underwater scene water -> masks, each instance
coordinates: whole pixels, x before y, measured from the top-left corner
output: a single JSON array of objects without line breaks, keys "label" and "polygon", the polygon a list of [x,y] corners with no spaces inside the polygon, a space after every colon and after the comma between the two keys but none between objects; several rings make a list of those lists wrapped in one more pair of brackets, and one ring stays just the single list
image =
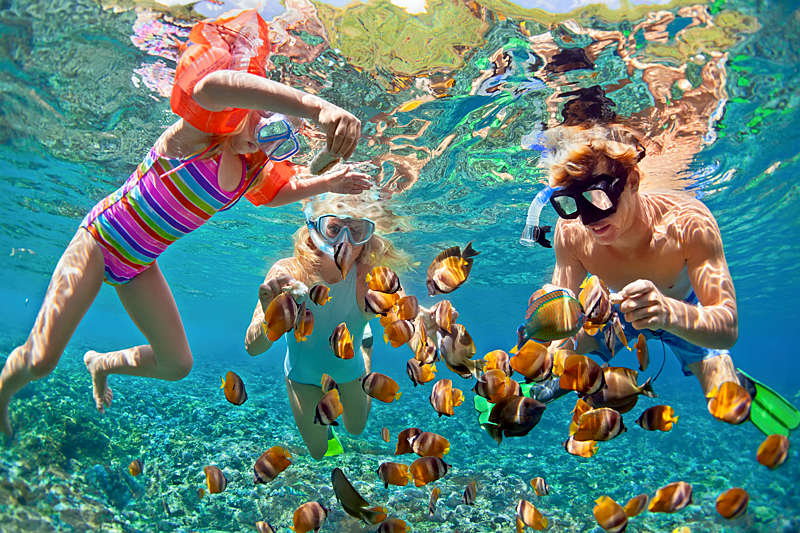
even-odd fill
[{"label": "underwater scene water", "polygon": [[[125,180],[163,130],[174,121],[168,101],[178,48],[194,22],[232,9],[255,7],[269,24],[273,50],[267,76],[323,97],[354,113],[363,122],[363,137],[352,158],[376,177],[378,194],[397,219],[396,230],[386,236],[413,259],[409,269],[399,273],[404,289],[426,306],[442,299],[426,295],[425,270],[439,250],[471,241],[479,252],[467,282],[448,296],[475,342],[478,356],[513,346],[531,293],[549,280],[555,260],[551,249],[518,245],[529,202],[547,178],[538,166],[540,132],[581,115],[613,117],[648,136],[642,189],[689,189],[705,202],[718,221],[738,299],[739,337],[732,353],[735,364],[795,404],[800,404],[800,365],[797,361],[800,195],[796,177],[800,169],[800,10],[794,1],[552,2],[545,0],[455,0],[342,2],[278,1],[1,0],[0,11],[0,189],[5,200],[0,219],[0,363],[26,339],[58,259],[88,210]],[[268,521],[278,531],[289,531],[295,508],[316,500],[330,509],[322,531],[376,531],[343,511],[331,488],[331,470],[340,467],[363,497],[420,532],[514,532],[517,501],[528,500],[545,516],[550,531],[602,531],[593,515],[594,501],[606,494],[620,503],[680,480],[693,485],[692,504],[674,513],[644,513],[629,519],[627,531],[800,531],[800,460],[793,434],[786,463],[772,471],[755,461],[764,435],[750,423],[732,426],[711,417],[696,378],[683,376],[675,357],[658,342],[649,342],[651,365],[639,378],[655,376],[656,399],[643,397],[625,419],[628,430],[585,459],[564,450],[575,397],[571,395],[548,404],[540,422],[526,436],[505,438],[499,446],[478,424],[472,380],[462,379],[439,363],[438,377],[450,377],[466,398],[451,417],[438,417],[429,402],[432,383],[414,387],[404,372],[410,350],[386,345],[376,319],[373,370],[396,379],[403,396],[389,404],[374,401],[366,429],[359,436],[336,430],[346,453],[316,461],[307,452],[289,409],[283,375],[284,341],[258,357],[247,355],[242,343],[265,273],[273,262],[292,253],[291,235],[304,221],[299,204],[264,209],[242,202],[170,248],[158,261],[179,307],[195,361],[190,375],[176,382],[113,375],[114,404],[101,415],[94,409],[91,381],[81,358],[88,349],[107,351],[145,342],[110,287],[105,287],[71,339],[54,373],[20,390],[9,406],[15,437],[0,444],[0,531],[253,531],[257,521]],[[385,461],[411,462],[408,455],[394,456],[397,433],[411,426],[440,434],[451,442],[446,476],[426,486],[384,487],[375,470]],[[263,451],[277,445],[288,448],[294,463],[269,484],[253,484],[253,464]],[[644,430],[633,422],[646,406],[670,404],[680,419],[670,432]],[[715,510],[717,496],[733,487],[743,487],[751,496],[746,514],[730,521]],[[226,401],[219,379],[231,370],[243,378],[249,400],[238,406]],[[205,495],[205,466],[217,465],[229,481],[225,492]],[[299,163],[307,163],[324,138],[312,130]],[[636,355],[624,349],[613,364],[636,368]],[[537,497],[529,481],[540,475],[551,492]],[[466,505],[462,495],[472,480],[478,488],[473,505]],[[433,486],[442,492],[433,514],[427,506]],[[142,473],[132,477],[128,464],[141,460]],[[544,223],[555,225],[556,214],[547,209]]]}]

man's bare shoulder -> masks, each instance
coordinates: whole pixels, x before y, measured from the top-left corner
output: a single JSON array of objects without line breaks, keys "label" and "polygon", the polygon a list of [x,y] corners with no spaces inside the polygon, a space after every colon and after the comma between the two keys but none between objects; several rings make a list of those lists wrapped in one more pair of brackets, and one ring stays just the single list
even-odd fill
[{"label": "man's bare shoulder", "polygon": [[559,218],[556,224],[556,228],[554,238],[554,246],[566,249],[572,249],[577,244],[584,243],[588,235],[584,225],[577,219],[567,219]]},{"label": "man's bare shoulder", "polygon": [[646,200],[653,208],[655,215],[654,225],[666,228],[668,233],[672,234],[681,241],[684,246],[689,246],[703,242],[710,238],[719,238],[719,229],[715,218],[707,206],[702,202],[687,193],[650,193],[645,196]]}]

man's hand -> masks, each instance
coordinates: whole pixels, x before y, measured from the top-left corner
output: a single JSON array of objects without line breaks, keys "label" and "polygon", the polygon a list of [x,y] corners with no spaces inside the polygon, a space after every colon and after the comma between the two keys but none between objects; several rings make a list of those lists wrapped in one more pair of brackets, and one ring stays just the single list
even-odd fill
[{"label": "man's hand", "polygon": [[656,330],[665,329],[669,324],[671,316],[671,310],[669,306],[668,299],[650,280],[639,279],[628,284],[617,294],[623,299],[619,309],[624,313],[625,318],[637,330],[647,329]]}]

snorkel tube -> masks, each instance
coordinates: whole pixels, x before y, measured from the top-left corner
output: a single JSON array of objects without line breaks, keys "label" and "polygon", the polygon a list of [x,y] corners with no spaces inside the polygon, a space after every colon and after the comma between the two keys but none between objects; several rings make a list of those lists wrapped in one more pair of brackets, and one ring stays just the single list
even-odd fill
[{"label": "snorkel tube", "polygon": [[304,213],[310,237],[315,246],[321,251],[331,257],[334,257],[334,248],[320,236],[317,230],[315,222],[312,219],[313,215],[311,202],[308,202],[304,209]]},{"label": "snorkel tube", "polygon": [[520,239],[520,242],[523,246],[534,247],[537,243],[546,248],[551,248],[552,244],[546,237],[546,233],[552,229],[551,226],[539,226],[539,220],[541,212],[544,207],[549,201],[554,191],[561,189],[561,187],[550,187],[548,184],[544,189],[539,192],[532,201],[528,209],[525,226]]}]

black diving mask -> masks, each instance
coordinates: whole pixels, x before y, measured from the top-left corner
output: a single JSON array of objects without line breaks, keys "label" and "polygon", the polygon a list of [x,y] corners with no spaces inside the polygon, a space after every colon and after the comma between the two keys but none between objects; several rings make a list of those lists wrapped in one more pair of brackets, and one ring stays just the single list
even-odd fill
[{"label": "black diving mask", "polygon": [[560,217],[566,219],[574,219],[580,216],[582,223],[588,225],[595,223],[615,213],[618,203],[627,181],[627,176],[618,177],[607,174],[601,174],[586,180],[578,181],[566,187],[554,189],[550,198],[550,202]]}]

